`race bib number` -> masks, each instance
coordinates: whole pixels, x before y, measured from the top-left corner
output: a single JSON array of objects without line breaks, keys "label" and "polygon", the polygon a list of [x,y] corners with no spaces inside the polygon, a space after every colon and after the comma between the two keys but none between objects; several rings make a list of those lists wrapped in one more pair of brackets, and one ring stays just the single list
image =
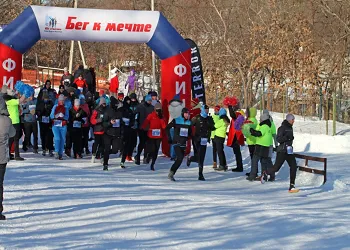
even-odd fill
[{"label": "race bib number", "polygon": [[152,136],[156,137],[160,137],[161,133],[161,130],[159,129],[152,129]]},{"label": "race bib number", "polygon": [[119,128],[120,126],[120,119],[116,119],[114,124],[113,125],[114,128]]},{"label": "race bib number", "polygon": [[291,154],[289,155],[293,154],[293,147],[291,146],[287,146],[287,154]]},{"label": "race bib number", "polygon": [[42,119],[42,123],[44,123],[48,124],[49,122],[49,117],[47,116],[43,116]]},{"label": "race bib number", "polygon": [[60,120],[54,120],[54,126],[58,127],[62,127],[62,121]]},{"label": "race bib number", "polygon": [[130,123],[130,119],[127,118],[123,118],[124,124],[127,126],[129,126]]},{"label": "race bib number", "polygon": [[73,127],[76,128],[81,128],[81,122],[79,121],[73,121]]},{"label": "race bib number", "polygon": [[29,105],[29,110],[32,111],[36,109],[36,105]]},{"label": "race bib number", "polygon": [[32,116],[31,114],[25,114],[24,117],[25,121],[27,121],[31,120]]},{"label": "race bib number", "polygon": [[180,136],[183,137],[188,137],[188,129],[186,128],[180,128]]},{"label": "race bib number", "polygon": [[202,146],[206,146],[208,142],[208,138],[201,138],[201,144]]}]

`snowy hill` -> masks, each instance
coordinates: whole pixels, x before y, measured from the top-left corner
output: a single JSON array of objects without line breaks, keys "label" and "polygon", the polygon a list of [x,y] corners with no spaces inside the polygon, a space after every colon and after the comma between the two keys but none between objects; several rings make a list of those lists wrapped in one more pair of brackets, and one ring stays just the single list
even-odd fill
[{"label": "snowy hill", "polygon": [[[151,172],[146,165],[136,166],[130,163],[125,171],[119,167],[120,158],[112,157],[110,171],[103,173],[101,164],[91,164],[89,159],[57,161],[48,157],[35,156],[29,152],[24,154],[25,162],[9,162],[5,179],[5,214],[9,220],[0,222],[0,248],[9,249],[349,249],[350,243],[349,229],[350,217],[350,170],[349,166],[350,135],[341,135],[334,137],[317,134],[318,122],[306,121],[297,120],[295,124],[296,131],[303,131],[295,133],[295,151],[328,158],[328,182],[322,186],[323,177],[303,172],[298,172],[296,186],[302,190],[296,194],[288,194],[289,178],[289,169],[287,165],[283,166],[274,183],[247,182],[243,173],[223,172],[216,172],[211,168],[212,158],[211,145],[208,149],[204,175],[208,181],[200,183],[197,179],[198,170],[195,164],[188,168],[183,164],[176,175],[177,182],[173,183],[167,180],[167,174],[171,165],[169,159],[162,157],[158,159],[155,172]],[[245,171],[249,171],[250,160],[247,147],[242,147]],[[231,148],[226,148],[229,167],[235,167],[234,155]],[[322,168],[320,163],[309,163],[311,167]],[[280,122],[278,116],[274,117],[278,126],[282,120],[281,114]],[[311,129],[313,133],[306,133],[307,129]],[[346,124],[343,129],[350,129]],[[310,123],[311,128],[304,123]]]}]

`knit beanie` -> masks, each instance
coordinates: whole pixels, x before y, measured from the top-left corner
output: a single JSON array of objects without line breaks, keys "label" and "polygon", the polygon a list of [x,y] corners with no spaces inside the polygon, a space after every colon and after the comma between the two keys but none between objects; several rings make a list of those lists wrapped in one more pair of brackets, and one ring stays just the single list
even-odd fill
[{"label": "knit beanie", "polygon": [[80,106],[80,99],[75,99],[74,102],[74,106]]},{"label": "knit beanie", "polygon": [[154,107],[155,110],[160,109],[162,109],[162,107],[160,103],[156,103]]},{"label": "knit beanie", "polygon": [[287,114],[286,119],[287,121],[291,121],[295,119],[294,115],[292,114]]},{"label": "knit beanie", "polygon": [[58,99],[59,103],[60,101],[64,101],[65,99],[64,95],[60,94],[62,95],[59,95]]}]

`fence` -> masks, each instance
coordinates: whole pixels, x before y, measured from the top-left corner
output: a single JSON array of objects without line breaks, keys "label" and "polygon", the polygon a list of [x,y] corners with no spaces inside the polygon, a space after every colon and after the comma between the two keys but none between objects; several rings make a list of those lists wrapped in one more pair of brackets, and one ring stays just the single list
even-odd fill
[{"label": "fence", "polygon": [[267,109],[272,112],[277,112],[282,113],[282,118],[288,113],[292,113],[303,117],[304,121],[318,122],[320,126],[319,132],[322,134],[333,135],[339,135],[350,134],[350,110],[350,97],[345,95],[343,98],[339,98],[335,93],[331,94],[323,94],[311,96],[301,95],[297,95],[293,93],[283,93],[276,91],[266,91],[263,93],[257,93],[255,105],[259,110]]}]

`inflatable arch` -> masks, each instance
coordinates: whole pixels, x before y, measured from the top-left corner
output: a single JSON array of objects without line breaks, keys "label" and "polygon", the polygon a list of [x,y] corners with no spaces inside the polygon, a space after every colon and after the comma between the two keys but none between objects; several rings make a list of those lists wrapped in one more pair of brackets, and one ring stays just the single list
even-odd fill
[{"label": "inflatable arch", "polygon": [[21,79],[22,61],[22,54],[26,52],[40,39],[55,40],[69,40],[103,42],[138,43],[145,43],[161,58],[161,79],[162,86],[161,96],[162,102],[165,108],[169,102],[177,93],[185,101],[186,106],[190,105],[191,89],[191,50],[188,44],[160,12],[152,11],[133,11],[117,10],[83,9],[37,6],[29,6],[12,22],[0,33],[0,87],[4,84],[12,88],[16,81]]}]

